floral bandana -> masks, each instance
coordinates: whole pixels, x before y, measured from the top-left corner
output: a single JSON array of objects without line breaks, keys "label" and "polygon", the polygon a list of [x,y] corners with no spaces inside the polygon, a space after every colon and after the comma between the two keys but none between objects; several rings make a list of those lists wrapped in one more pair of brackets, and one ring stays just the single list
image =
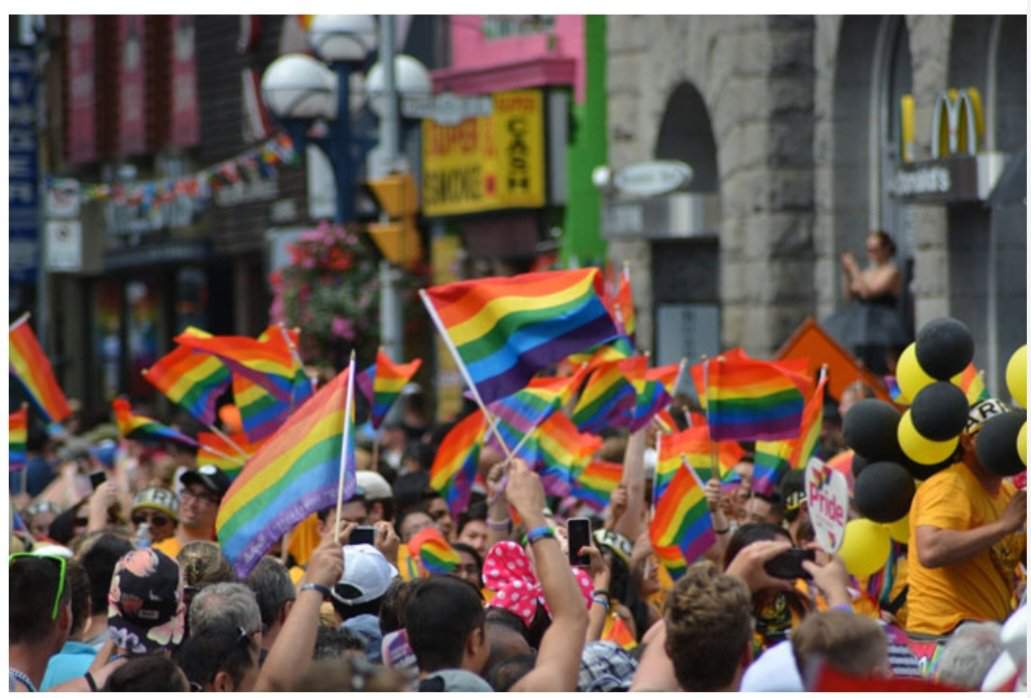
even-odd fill
[{"label": "floral bandana", "polygon": [[108,619],[109,633],[115,645],[134,654],[145,654],[156,650],[176,647],[182,641],[186,608],[183,598],[183,585],[178,564],[172,559],[157,550],[146,548],[132,551],[121,558],[115,566],[108,598]]},{"label": "floral bandana", "polygon": [[[503,608],[519,616],[525,625],[529,626],[533,620],[539,602],[550,613],[538,580],[535,575],[532,565],[524,549],[513,541],[500,541],[491,548],[484,562],[482,577],[485,587],[495,592],[488,605]],[[590,607],[593,585],[586,571],[575,567],[573,571],[587,606]]]}]

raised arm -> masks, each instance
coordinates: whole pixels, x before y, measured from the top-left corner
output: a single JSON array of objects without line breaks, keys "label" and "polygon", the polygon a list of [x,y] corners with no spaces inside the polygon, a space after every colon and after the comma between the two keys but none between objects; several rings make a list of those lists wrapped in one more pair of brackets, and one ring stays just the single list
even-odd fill
[{"label": "raised arm", "polygon": [[627,502],[626,509],[616,523],[614,530],[630,540],[635,540],[641,533],[645,501],[644,486],[645,482],[644,471],[644,455],[649,427],[647,426],[630,435],[625,455],[621,483],[627,490]]},{"label": "raised arm", "polygon": [[515,459],[509,468],[506,496],[525,523],[530,536],[535,570],[552,616],[552,622],[542,639],[535,667],[511,688],[517,691],[575,691],[588,621],[588,615],[583,598],[570,566],[557,541],[553,536],[537,537],[534,532],[547,524],[544,516],[545,494],[539,477],[531,471],[523,461]]},{"label": "raised arm", "polygon": [[312,661],[319,624],[320,610],[324,597],[318,589],[305,589],[304,585],[310,583],[330,588],[339,580],[343,572],[343,551],[341,546],[335,542],[333,532],[329,530],[313,553],[301,583],[300,590],[280,633],[270,650],[253,690],[258,691],[291,691],[298,677],[302,676]]}]

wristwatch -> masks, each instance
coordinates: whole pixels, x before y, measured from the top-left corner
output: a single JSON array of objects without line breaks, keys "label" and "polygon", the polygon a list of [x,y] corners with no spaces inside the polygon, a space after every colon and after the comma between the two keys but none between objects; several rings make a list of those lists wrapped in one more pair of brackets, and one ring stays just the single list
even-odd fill
[{"label": "wristwatch", "polygon": [[328,600],[331,595],[331,591],[327,586],[316,583],[305,583],[300,586],[299,592],[303,592],[309,590],[314,590],[320,593],[324,600]]}]

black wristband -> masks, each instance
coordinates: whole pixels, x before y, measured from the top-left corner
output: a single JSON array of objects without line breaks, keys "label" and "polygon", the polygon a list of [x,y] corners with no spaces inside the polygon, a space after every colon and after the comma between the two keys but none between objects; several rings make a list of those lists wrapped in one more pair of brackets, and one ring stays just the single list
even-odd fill
[{"label": "black wristband", "polygon": [[96,692],[99,690],[95,680],[92,674],[88,671],[84,674],[84,678],[89,686],[91,692]]}]

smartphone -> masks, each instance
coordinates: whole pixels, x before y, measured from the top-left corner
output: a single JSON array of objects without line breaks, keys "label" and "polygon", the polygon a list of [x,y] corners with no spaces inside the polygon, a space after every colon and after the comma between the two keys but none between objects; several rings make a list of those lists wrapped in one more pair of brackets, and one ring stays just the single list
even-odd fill
[{"label": "smartphone", "polygon": [[375,528],[371,526],[359,526],[352,531],[348,541],[348,545],[352,545],[367,544],[372,545],[374,544]]},{"label": "smartphone", "polygon": [[102,470],[97,470],[89,474],[89,479],[93,490],[96,490],[99,485],[106,481],[106,473]]},{"label": "smartphone", "polygon": [[776,578],[789,580],[799,578],[810,579],[811,577],[802,566],[804,560],[815,561],[815,551],[797,548],[791,548],[764,563],[764,568],[769,575]]},{"label": "smartphone", "polygon": [[579,552],[582,547],[592,545],[592,530],[590,518],[572,518],[567,521],[568,539],[568,552],[570,565],[585,567],[589,566],[590,560],[588,554],[580,555]]}]

